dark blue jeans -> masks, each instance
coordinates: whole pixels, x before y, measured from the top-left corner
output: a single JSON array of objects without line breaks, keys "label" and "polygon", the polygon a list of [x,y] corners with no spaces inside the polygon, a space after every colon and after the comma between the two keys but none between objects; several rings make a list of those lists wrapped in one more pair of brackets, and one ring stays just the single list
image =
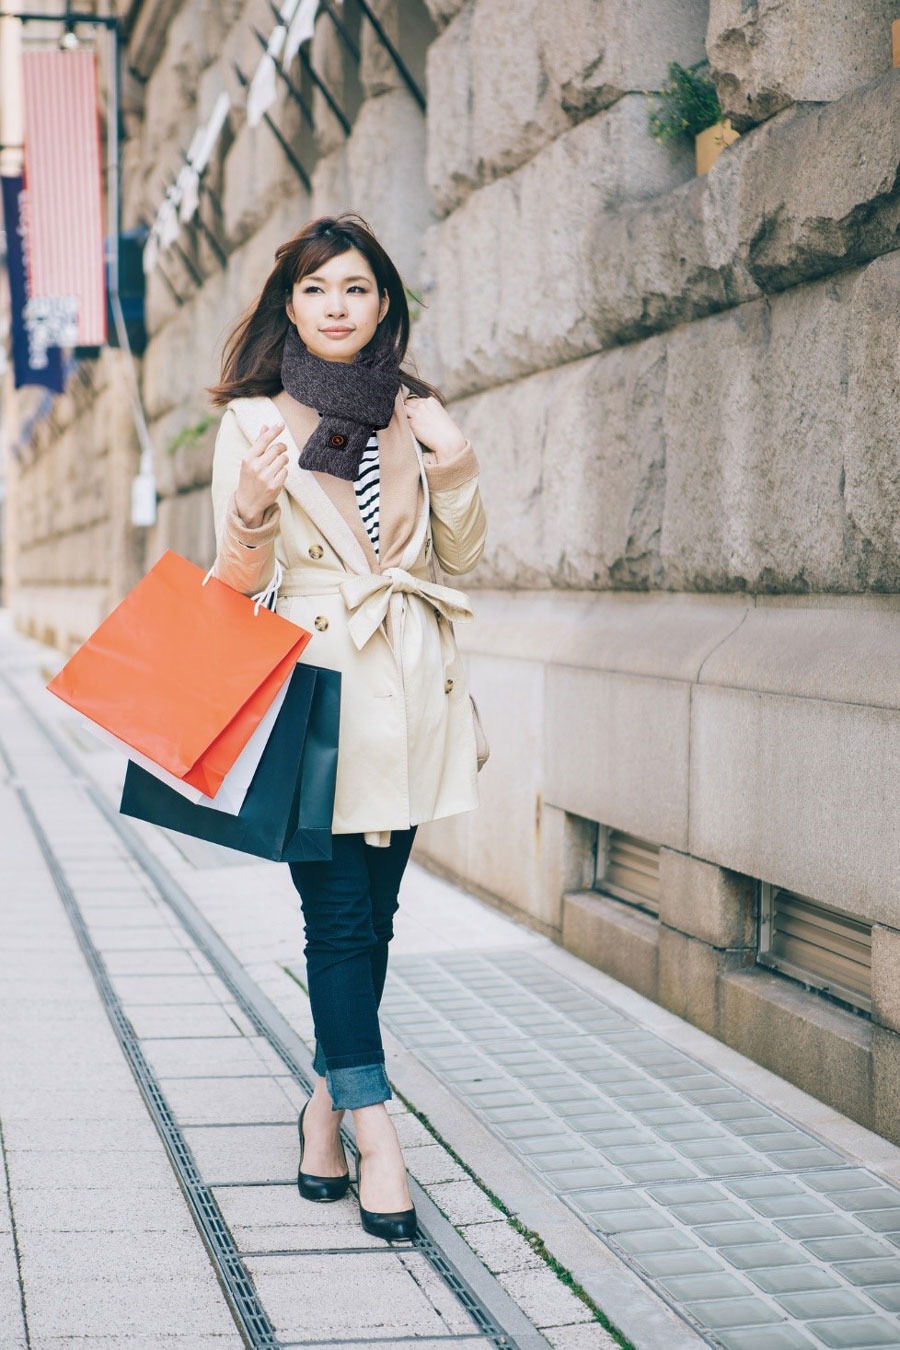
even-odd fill
[{"label": "dark blue jeans", "polygon": [[392,832],[390,846],[383,848],[365,844],[363,834],[334,835],[331,861],[289,862],[292,879],[300,897],[304,921],[307,982],[316,1037],[315,1071],[325,1076],[334,1109],[355,1109],[391,1098],[377,1013],[386,979],[389,942],[393,935],[393,916],[398,907],[398,892],[416,832],[416,827]]}]

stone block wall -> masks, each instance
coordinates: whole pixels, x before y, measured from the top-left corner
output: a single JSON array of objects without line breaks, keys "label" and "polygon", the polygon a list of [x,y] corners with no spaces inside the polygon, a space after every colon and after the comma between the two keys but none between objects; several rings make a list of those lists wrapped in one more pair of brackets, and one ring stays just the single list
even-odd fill
[{"label": "stone block wall", "polygon": [[[375,9],[428,102],[424,112],[353,0],[340,5],[359,62],[323,12],[310,55],[352,124],[349,134],[297,63],[293,73],[313,107],[313,128],[281,86],[272,117],[310,173],[308,190],[266,124],[248,127],[233,60],[250,76],[272,17],[266,0],[144,0],[129,26],[123,225],[151,218],[193,132],[226,87],[235,103],[210,167],[200,210],[226,258],[224,267],[202,232],[185,230],[148,281],[149,344],[139,373],[155,449],[160,519],[149,531],[127,525],[127,490],[138,459],[112,351],[57,403],[14,476],[16,621],[63,645],[75,643],[168,546],[207,566],[214,551],[208,480],[216,423],[203,427],[225,331],[258,291],[279,243],[315,214],[353,207],[370,221],[418,296],[411,354],[422,374],[439,385],[478,452],[490,529],[486,557],[468,581],[478,618],[458,630],[492,747],[479,811],[422,827],[416,856],[868,1125],[896,1138],[900,1017],[894,996],[900,939],[896,832],[900,559],[896,318],[900,296],[900,75],[890,67],[890,0],[554,0],[378,0]],[[760,883],[790,888],[872,923],[872,1000],[868,1017],[757,963]],[[724,111],[742,135],[698,178],[691,142],[657,144],[649,134],[647,92],[706,54]],[[599,829],[627,830],[659,848],[659,916],[604,893],[595,876]]]},{"label": "stone block wall", "polygon": [[[550,40],[538,8],[516,29],[500,62],[487,60],[477,34],[502,21],[502,5],[480,0],[435,12],[443,30],[429,52],[429,80],[447,114],[429,109],[429,178],[441,219],[426,232],[423,263],[427,304],[416,336],[480,453],[490,529],[486,558],[472,579],[477,620],[459,631],[494,754],[482,774],[480,810],[422,828],[417,854],[652,998],[895,1140],[898,1031],[889,989],[899,931],[896,746],[900,714],[896,659],[900,584],[896,306],[900,75],[891,69],[890,3],[690,3],[571,6]],[[871,1014],[758,964],[760,887],[765,881],[872,923]],[[660,84],[670,58],[689,66],[706,52],[724,111],[742,133],[705,176],[696,176],[691,145],[659,147],[647,134],[644,90]],[[629,832],[659,848],[658,916],[606,893],[591,855],[604,828]],[[502,84],[510,65],[529,76]]]}]

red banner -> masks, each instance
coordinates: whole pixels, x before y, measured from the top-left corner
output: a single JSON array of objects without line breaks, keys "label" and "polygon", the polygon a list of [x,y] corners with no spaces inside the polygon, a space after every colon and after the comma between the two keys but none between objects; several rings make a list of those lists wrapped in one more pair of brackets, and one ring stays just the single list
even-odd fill
[{"label": "red banner", "polygon": [[47,49],[23,51],[23,77],[25,136],[25,197],[27,216],[28,324],[43,347],[101,345],[107,338],[99,107],[96,53]]}]

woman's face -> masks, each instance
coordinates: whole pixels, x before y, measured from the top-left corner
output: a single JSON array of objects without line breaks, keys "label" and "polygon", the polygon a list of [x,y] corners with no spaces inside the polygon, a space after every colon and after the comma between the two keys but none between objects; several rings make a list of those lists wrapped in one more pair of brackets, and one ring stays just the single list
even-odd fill
[{"label": "woman's face", "polygon": [[374,335],[378,323],[387,311],[390,302],[386,294],[379,299],[375,278],[368,260],[358,249],[351,248],[329,260],[293,284],[291,299],[286,304],[287,312],[305,346],[315,355],[328,360],[352,362],[356,354]]}]

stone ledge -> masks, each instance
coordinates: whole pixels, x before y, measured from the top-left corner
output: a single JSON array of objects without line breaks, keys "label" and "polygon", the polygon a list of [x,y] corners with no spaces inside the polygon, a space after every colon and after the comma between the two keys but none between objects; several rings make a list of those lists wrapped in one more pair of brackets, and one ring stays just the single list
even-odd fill
[{"label": "stone ledge", "polygon": [[563,896],[562,913],[562,946],[575,955],[597,967],[651,999],[657,1000],[658,973],[659,925],[651,916],[596,892],[575,892]]},{"label": "stone ledge", "polygon": [[472,590],[476,622],[459,627],[459,648],[474,655],[541,661],[546,664],[665,680],[683,680],[703,685],[900,710],[900,595],[870,596],[815,595],[792,597],[665,592]]},{"label": "stone ledge", "polygon": [[867,1127],[876,1129],[872,1076],[873,1025],[867,1020],[842,1009],[783,977],[757,967],[750,971],[727,972],[720,977],[717,994],[718,1012],[715,1034],[725,1043]]}]

